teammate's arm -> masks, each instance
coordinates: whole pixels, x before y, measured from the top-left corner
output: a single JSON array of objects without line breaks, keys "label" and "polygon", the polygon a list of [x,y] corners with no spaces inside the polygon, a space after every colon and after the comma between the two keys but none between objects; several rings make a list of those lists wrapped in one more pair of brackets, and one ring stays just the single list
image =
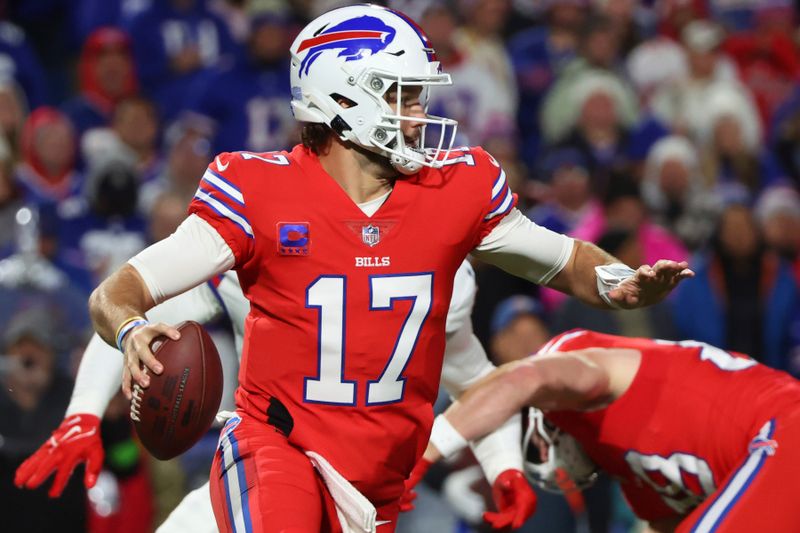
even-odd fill
[{"label": "teammate's arm", "polygon": [[[190,215],[171,236],[147,248],[103,282],[92,294],[89,302],[90,312],[96,331],[111,346],[117,345],[121,337],[125,360],[122,388],[127,398],[131,397],[132,380],[144,388],[149,385],[149,377],[141,370],[140,361],[152,372],[160,375],[162,368],[150,350],[150,342],[160,335],[166,335],[173,339],[180,338],[177,329],[164,323],[150,324],[140,320],[151,307],[229,269],[234,263],[233,253],[227,243],[212,226],[196,215]],[[131,324],[136,324],[125,335],[125,328]]]},{"label": "teammate's arm", "polygon": [[[611,392],[610,377],[607,371],[587,356],[588,350],[557,354],[541,355],[506,364],[498,368],[469,390],[445,412],[444,416],[456,434],[467,440],[476,439],[496,429],[525,406],[535,406],[543,410],[564,409],[580,410],[595,407],[608,401]],[[441,455],[429,449],[425,456],[430,460],[436,460]]]}]

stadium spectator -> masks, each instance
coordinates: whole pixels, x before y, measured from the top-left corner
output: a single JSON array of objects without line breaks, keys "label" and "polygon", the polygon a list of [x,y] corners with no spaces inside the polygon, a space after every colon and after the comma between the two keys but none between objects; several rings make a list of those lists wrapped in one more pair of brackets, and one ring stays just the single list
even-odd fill
[{"label": "stadium spectator", "polygon": [[267,5],[265,9],[257,1],[246,10],[250,26],[244,53],[233,61],[222,65],[200,79],[190,88],[192,97],[186,113],[187,124],[212,140],[212,151],[216,153],[239,150],[259,152],[288,148],[295,143],[298,137],[297,127],[290,108],[289,58],[286,52],[293,36],[288,26],[288,13],[286,9]]},{"label": "stadium spectator", "polygon": [[681,42],[686,52],[688,64],[688,75],[658,89],[653,96],[650,105],[655,115],[675,132],[687,134],[697,139],[707,119],[705,112],[711,93],[721,88],[738,93],[742,101],[740,106],[751,108],[753,118],[757,116],[748,91],[738,80],[734,66],[730,59],[719,50],[724,36],[722,28],[713,22],[702,20],[695,20],[684,26],[681,32]]},{"label": "stadium spectator", "polygon": [[5,509],[14,509],[3,520],[3,530],[37,533],[52,531],[56,524],[58,531],[80,533],[86,532],[86,494],[79,476],[75,476],[67,485],[62,498],[56,501],[47,498],[47,491],[43,488],[36,491],[23,491],[14,487],[12,482],[14,473],[19,464],[49,436],[50,429],[59,424],[69,399],[72,383],[57,366],[58,353],[66,348],[59,337],[59,326],[50,309],[41,307],[32,307],[13,317],[3,328],[0,346],[0,380],[3,386],[0,392],[0,433],[3,437],[0,443],[0,495]]},{"label": "stadium spectator", "polygon": [[129,23],[128,28],[131,38],[136,69],[145,94],[156,102],[163,120],[167,123],[184,108],[187,92],[191,84],[204,70],[217,64],[224,56],[233,54],[236,50],[235,45],[224,22],[207,8],[204,0],[165,0],[153,3],[144,11],[135,16]]},{"label": "stadium spectator", "polygon": [[170,190],[163,190],[155,199],[152,206],[147,223],[148,231],[147,235],[149,243],[158,242],[173,233],[180,223],[186,216],[186,203],[184,197]]},{"label": "stadium spectator", "polygon": [[33,111],[25,122],[22,132],[20,145],[21,161],[16,175],[22,188],[25,201],[39,205],[56,203],[78,193],[82,184],[82,176],[76,171],[75,166],[77,141],[74,129],[67,116],[52,107],[42,107]]},{"label": "stadium spectator", "polygon": [[500,302],[493,313],[491,324],[492,338],[490,346],[491,359],[498,366],[505,363],[523,358],[535,352],[549,340],[550,334],[547,323],[547,316],[543,307],[539,301],[532,297],[525,295],[514,295]]},{"label": "stadium spectator", "polygon": [[753,107],[743,100],[740,92],[721,85],[708,93],[708,97],[704,104],[704,122],[700,129],[698,138],[701,149],[701,166],[703,175],[708,179],[710,186],[719,188],[744,186],[754,199],[763,187],[774,184],[782,174],[778,164],[769,152],[762,149],[760,123]]},{"label": "stadium spectator", "polygon": [[791,33],[785,31],[785,19],[791,21],[793,17],[791,10],[783,15],[783,23],[780,15],[765,9],[760,15],[755,17],[755,26],[752,30],[735,33],[729,36],[723,44],[723,49],[736,63],[740,79],[751,91],[758,107],[763,124],[768,125],[772,115],[779,105],[789,97],[800,76],[800,56]]},{"label": "stadium spectator", "polygon": [[[444,1],[434,0],[423,12],[419,23],[425,30],[443,66],[459,83],[431,91],[429,109],[433,115],[452,117],[459,122],[457,143],[467,145],[480,144],[491,138],[493,133],[504,134],[515,129],[516,93],[508,88],[503,78],[497,76],[497,69],[483,53],[501,53],[493,48],[496,43],[481,45],[468,41],[462,33],[467,30],[459,29],[457,17]],[[432,127],[430,131],[434,139],[438,134]]]},{"label": "stadium spectator", "polygon": [[29,109],[19,86],[11,80],[0,80],[0,135],[2,135],[10,147],[12,156],[12,160],[15,164],[20,160],[21,156],[20,151],[20,139],[22,130],[28,115]]},{"label": "stadium spectator", "polygon": [[[501,120],[509,120],[509,125],[513,130],[515,123],[514,114],[518,103],[518,93],[510,57],[502,39],[502,32],[510,12],[510,0],[461,0],[458,4],[462,14],[464,23],[453,32],[452,38],[455,46],[467,62],[476,64],[489,73],[489,77],[497,83],[496,92],[492,96],[501,103],[497,105],[509,106],[511,117],[503,116],[498,113],[488,119],[494,122]],[[487,77],[468,76],[462,75],[457,85],[463,87],[487,82]],[[484,132],[482,137],[476,138],[473,143],[482,142],[488,136]]]},{"label": "stadium spectator", "polygon": [[754,208],[754,213],[760,229],[763,234],[766,246],[775,252],[791,264],[796,280],[800,286],[800,195],[796,189],[785,186],[770,187],[762,193]]},{"label": "stadium spectator", "polygon": [[615,123],[631,127],[638,119],[638,107],[636,95],[624,80],[619,51],[619,38],[611,21],[604,17],[594,16],[587,21],[581,31],[581,41],[578,56],[567,64],[546,96],[541,108],[541,124],[543,139],[549,144],[559,142],[569,134],[578,121],[581,111],[587,99],[600,89],[613,99]]},{"label": "stadium spectator", "polygon": [[584,72],[576,76],[565,101],[558,103],[558,96],[544,105],[563,105],[568,106],[556,116],[551,115],[550,119],[563,120],[559,128],[567,127],[563,138],[556,146],[560,148],[570,147],[579,151],[585,160],[591,179],[593,191],[600,195],[608,183],[611,173],[624,170],[631,165],[631,149],[635,140],[632,131],[636,118],[636,100],[634,94],[615,76],[609,72],[593,70]]},{"label": "stadium spectator", "polygon": [[526,213],[535,223],[560,233],[570,234],[590,212],[602,209],[601,205],[593,195],[586,160],[577,148],[555,148],[543,158],[537,177],[543,182],[543,186],[537,186],[534,193],[540,202]]},{"label": "stadium spectator", "polygon": [[83,46],[78,66],[79,94],[65,103],[61,109],[70,119],[80,138],[86,131],[96,128],[108,126],[115,106],[120,101],[135,94],[137,90],[137,81],[131,54],[129,36],[120,30],[112,27],[104,27],[96,30],[88,37]]},{"label": "stadium spectator", "polygon": [[168,189],[181,196],[184,200],[184,205],[188,205],[196,190],[200,179],[212,157],[210,143],[207,138],[195,132],[182,128],[179,124],[175,124],[166,134],[167,147],[165,164],[160,174],[154,179],[143,185],[140,196],[140,211],[148,215],[155,199],[163,191]]},{"label": "stadium spectator", "polygon": [[588,10],[588,0],[576,0],[560,1],[548,0],[543,7],[544,24],[521,31],[508,42],[508,47],[517,82],[519,94],[519,105],[517,109],[517,122],[521,136],[520,143],[526,164],[533,169],[540,148],[539,113],[543,97],[562,69],[574,58],[580,39],[579,32]]},{"label": "stadium spectator", "polygon": [[33,108],[50,103],[45,73],[36,55],[29,45],[23,30],[10,22],[0,20],[0,80],[12,81],[20,87],[24,96],[25,107]]},{"label": "stadium spectator", "polygon": [[638,45],[641,40],[640,31],[636,17],[636,11],[638,2],[634,0],[593,0],[592,3],[597,13],[608,18],[618,38],[621,51],[623,55],[627,55]]},{"label": "stadium spectator", "polygon": [[775,368],[788,370],[787,355],[799,344],[797,322],[800,305],[800,291],[788,263],[773,252],[767,250],[752,213],[746,204],[730,199],[729,204],[722,212],[710,250],[696,258],[693,263],[697,268],[696,277],[674,294],[674,317],[680,337],[711,343],[725,349],[754,354],[759,361]]},{"label": "stadium spectator", "polygon": [[666,86],[677,83],[688,76],[688,64],[686,52],[680,45],[673,40],[663,35],[655,35],[641,43],[628,54],[626,60],[626,70],[643,106],[647,108],[654,94]]},{"label": "stadium spectator", "polygon": [[627,174],[616,174],[611,178],[608,189],[602,195],[603,209],[598,218],[586,218],[581,226],[575,228],[573,233],[576,237],[595,242],[608,230],[623,230],[631,232],[636,235],[639,249],[639,258],[642,264],[652,264],[662,257],[680,261],[686,260],[688,256],[686,249],[675,236],[650,221],[646,207],[642,199],[638,183]]},{"label": "stadium spectator", "polygon": [[675,41],[679,41],[683,28],[688,24],[694,20],[704,19],[708,18],[708,6],[706,0],[667,0],[659,5],[658,20],[656,26],[659,34]]},{"label": "stadium spectator", "polygon": [[107,154],[104,159],[97,161],[88,169],[84,189],[81,195],[61,202],[57,208],[59,255],[64,262],[81,266],[92,274],[93,284],[98,284],[130,257],[142,250],[147,245],[145,220],[137,213],[139,178],[133,161],[120,155]]},{"label": "stadium spectator", "polygon": [[137,96],[120,101],[115,108],[111,121],[111,127],[122,145],[119,150],[129,153],[134,158],[137,171],[141,183],[147,182],[155,178],[162,168],[164,163],[160,150],[160,127],[159,119],[155,105],[149,100],[143,97]]},{"label": "stadium spectator", "polygon": [[94,31],[102,27],[114,26],[121,27],[128,21],[148,7],[150,0],[78,0],[71,2],[71,23],[74,29],[74,33],[79,42],[85,42]]},{"label": "stadium spectator", "polygon": [[642,196],[648,208],[653,221],[666,228],[681,239],[688,249],[696,250],[704,245],[711,236],[720,207],[718,199],[708,188],[706,179],[702,176],[697,151],[689,140],[680,136],[668,136],[656,142],[649,154],[646,162],[642,184]]}]

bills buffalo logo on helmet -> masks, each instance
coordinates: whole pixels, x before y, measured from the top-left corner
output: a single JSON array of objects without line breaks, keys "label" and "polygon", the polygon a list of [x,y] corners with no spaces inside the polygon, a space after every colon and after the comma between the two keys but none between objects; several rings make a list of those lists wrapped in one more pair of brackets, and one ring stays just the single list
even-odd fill
[{"label": "bills buffalo logo on helmet", "polygon": [[301,76],[308,74],[308,70],[321,53],[330,50],[340,50],[338,57],[345,57],[347,61],[357,60],[385,49],[394,39],[396,30],[378,18],[369,16],[361,16],[324,29],[308,39],[303,40],[299,45],[297,53],[308,51],[300,66],[299,72]]}]

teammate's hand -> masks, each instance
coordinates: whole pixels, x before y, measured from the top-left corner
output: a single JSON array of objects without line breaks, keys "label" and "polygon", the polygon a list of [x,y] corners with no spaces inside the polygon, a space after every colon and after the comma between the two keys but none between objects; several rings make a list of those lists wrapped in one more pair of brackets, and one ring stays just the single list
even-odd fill
[{"label": "teammate's hand", "polygon": [[688,262],[677,262],[669,260],[659,260],[653,266],[643,265],[638,268],[632,277],[622,282],[619,286],[608,293],[608,297],[623,309],[630,309],[648,306],[657,303],[665,298],[677,285],[681,280],[695,276],[694,272],[688,268]]},{"label": "teammate's hand", "polygon": [[149,371],[159,374],[163,371],[163,367],[154,356],[150,347],[153,340],[157,337],[164,335],[174,340],[180,339],[180,333],[175,327],[162,323],[156,323],[138,326],[131,330],[124,338],[122,342],[125,361],[122,378],[122,391],[129,401],[132,396],[133,381],[144,389],[149,386],[150,378],[142,367],[142,363]]},{"label": "teammate's hand", "polygon": [[536,507],[536,495],[521,471],[514,469],[504,470],[496,479],[492,488],[493,497],[498,510],[497,512],[485,512],[483,516],[484,520],[491,525],[493,529],[516,529],[522,526],[528,518],[533,515]]},{"label": "teammate's hand", "polygon": [[405,480],[404,492],[400,500],[400,509],[403,513],[414,509],[413,501],[417,498],[417,494],[414,489],[417,484],[422,480],[433,463],[423,457],[422,457],[415,466],[406,482]]},{"label": "teammate's hand", "polygon": [[76,466],[85,461],[84,485],[88,488],[93,487],[103,464],[104,454],[99,429],[100,419],[92,414],[76,414],[65,419],[42,446],[20,465],[15,474],[14,483],[18,488],[37,489],[53,472],[57,472],[54,481],[48,493],[51,498],[60,496]]}]

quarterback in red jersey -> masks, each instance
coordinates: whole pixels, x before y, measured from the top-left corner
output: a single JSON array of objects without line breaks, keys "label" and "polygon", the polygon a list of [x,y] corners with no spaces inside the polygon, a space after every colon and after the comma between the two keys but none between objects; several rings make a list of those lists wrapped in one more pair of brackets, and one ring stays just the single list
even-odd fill
[{"label": "quarterback in red jersey", "polygon": [[[294,117],[304,123],[303,144],[286,153],[220,153],[203,176],[188,217],[175,234],[145,250],[108,279],[92,295],[90,306],[97,333],[126,353],[123,389],[129,395],[132,381],[145,388],[149,380],[140,363],[153,372],[162,372],[148,345],[158,335],[178,336],[174,326],[147,323],[141,316],[151,306],[230,268],[236,270],[251,307],[246,323],[236,417],[224,428],[212,472],[212,494],[218,526],[225,531],[334,530],[341,524],[359,531],[393,530],[405,479],[426,447],[441,370],[446,316],[455,272],[469,252],[527,279],[570,293],[598,307],[638,307],[659,301],[682,279],[692,274],[686,264],[666,260],[632,271],[595,246],[539,228],[518,211],[501,166],[481,148],[451,149],[456,122],[425,113],[429,88],[449,83],[422,31],[403,14],[377,6],[363,5],[336,9],[310,22],[290,47]],[[438,140],[423,138],[428,123],[438,127]]]},{"label": "quarterback in red jersey", "polygon": [[[547,441],[572,448],[571,457],[562,464],[580,484],[594,474],[590,463],[575,460],[581,448],[592,462],[619,480],[624,494],[637,516],[649,522],[651,531],[708,532],[800,532],[800,518],[795,501],[800,485],[800,383],[789,375],[760,364],[750,358],[695,341],[674,342],[618,337],[580,329],[557,336],[534,356],[502,366],[460,398],[438,421],[425,457],[429,462],[460,448],[460,438],[478,438],[525,406],[533,406],[535,422],[527,442],[536,462],[547,459]],[[542,467],[531,463],[532,481],[546,482]]]}]

